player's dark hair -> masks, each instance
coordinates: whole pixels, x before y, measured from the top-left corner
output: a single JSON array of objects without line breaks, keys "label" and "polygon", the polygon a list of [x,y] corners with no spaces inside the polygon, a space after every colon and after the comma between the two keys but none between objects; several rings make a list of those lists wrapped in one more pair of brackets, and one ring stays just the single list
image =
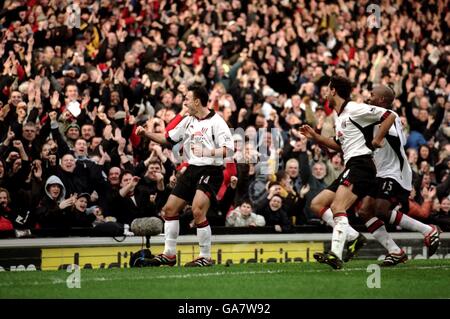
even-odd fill
[{"label": "player's dark hair", "polygon": [[208,93],[206,89],[204,87],[196,85],[191,85],[188,89],[188,90],[193,92],[194,98],[195,99],[199,99],[203,107],[206,107],[209,99]]},{"label": "player's dark hair", "polygon": [[333,76],[330,81],[330,89],[335,89],[338,95],[345,100],[349,100],[352,89],[352,84],[350,80],[344,77],[338,76]]}]

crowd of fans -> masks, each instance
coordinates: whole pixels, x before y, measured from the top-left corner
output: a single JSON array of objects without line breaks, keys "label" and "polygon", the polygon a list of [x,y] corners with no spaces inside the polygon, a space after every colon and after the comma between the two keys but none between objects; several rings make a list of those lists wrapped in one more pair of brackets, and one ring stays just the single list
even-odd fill
[{"label": "crowd of fans", "polygon": [[[390,85],[397,95],[392,107],[401,117],[408,140],[407,155],[414,172],[414,188],[410,197],[411,215],[443,225],[449,225],[450,119],[450,13],[447,0],[421,1],[381,1],[379,16],[366,11],[369,1],[239,0],[228,1],[104,0],[5,0],[0,15],[0,159],[0,230],[14,230],[19,237],[36,229],[57,229],[63,232],[78,227],[96,228],[109,223],[130,224],[135,217],[157,216],[185,166],[177,161],[170,147],[159,145],[134,134],[138,124],[157,132],[164,132],[173,118],[187,114],[181,104],[190,84],[200,84],[210,91],[210,108],[220,113],[231,128],[242,128],[244,135],[234,134],[236,168],[224,166],[224,182],[208,217],[212,225],[247,227],[267,226],[278,232],[290,231],[292,226],[310,223],[316,218],[309,209],[310,200],[343,171],[342,157],[307,141],[299,132],[299,126],[307,123],[326,136],[333,136],[336,113],[326,103],[328,79],[333,74],[347,76],[354,84],[352,99],[363,102],[369,98],[371,89],[378,84]],[[190,211],[185,209],[188,223]]]}]

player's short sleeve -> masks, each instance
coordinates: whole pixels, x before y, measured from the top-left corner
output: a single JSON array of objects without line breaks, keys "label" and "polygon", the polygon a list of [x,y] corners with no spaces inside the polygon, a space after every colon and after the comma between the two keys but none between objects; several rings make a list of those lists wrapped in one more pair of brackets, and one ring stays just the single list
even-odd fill
[{"label": "player's short sleeve", "polygon": [[218,116],[216,121],[214,121],[214,137],[215,141],[214,141],[217,147],[225,147],[232,150],[234,149],[234,145],[231,132],[228,126],[224,120],[219,116]]},{"label": "player's short sleeve", "polygon": [[167,132],[165,133],[166,138],[170,143],[175,144],[181,141],[182,140],[188,124],[189,124],[190,119],[189,115],[188,117],[186,117],[173,128]]},{"label": "player's short sleeve", "polygon": [[356,122],[363,127],[376,123],[380,123],[384,121],[392,112],[384,108],[376,106],[363,103],[355,103],[352,107],[350,118]]}]

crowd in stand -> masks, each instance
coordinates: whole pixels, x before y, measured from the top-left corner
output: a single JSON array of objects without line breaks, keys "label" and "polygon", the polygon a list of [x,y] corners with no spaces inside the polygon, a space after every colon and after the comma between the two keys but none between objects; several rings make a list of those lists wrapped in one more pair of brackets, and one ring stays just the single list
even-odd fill
[{"label": "crowd in stand", "polygon": [[[366,11],[369,1],[243,0],[223,1],[117,0],[4,0],[0,17],[0,230],[16,230],[19,237],[35,230],[56,229],[61,235],[76,227],[98,229],[108,224],[129,225],[134,218],[157,216],[185,166],[174,154],[176,146],[159,145],[134,133],[139,124],[155,132],[164,133],[176,117],[184,117],[188,111],[182,107],[184,95],[191,84],[204,85],[210,93],[209,107],[219,113],[232,128],[240,128],[243,134],[234,134],[236,166],[224,166],[224,183],[208,216],[211,225],[237,227],[268,227],[277,232],[289,232],[293,226],[311,223],[317,219],[308,208],[312,198],[331,183],[344,169],[342,156],[307,141],[298,128],[306,123],[325,136],[333,136],[336,113],[327,105],[328,80],[332,74],[347,76],[354,84],[352,99],[361,102],[367,100],[373,87],[379,84],[391,85],[397,95],[392,108],[401,116],[408,142],[407,155],[414,172],[414,188],[410,197],[411,215],[422,220],[431,220],[440,226],[450,225],[450,143],[450,11],[446,0],[422,1],[381,1],[379,17]],[[191,212],[187,209],[184,213],[188,225]]]}]

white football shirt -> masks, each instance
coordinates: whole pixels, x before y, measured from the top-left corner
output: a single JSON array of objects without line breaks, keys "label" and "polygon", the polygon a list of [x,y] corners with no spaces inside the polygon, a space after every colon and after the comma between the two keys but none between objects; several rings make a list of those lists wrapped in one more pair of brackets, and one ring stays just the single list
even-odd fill
[{"label": "white football shirt", "polygon": [[203,166],[209,165],[222,166],[224,162],[224,158],[220,157],[197,157],[192,152],[192,147],[195,145],[201,146],[205,149],[211,150],[223,147],[225,147],[230,150],[234,150],[234,145],[231,132],[228,126],[221,116],[212,111],[211,111],[206,118],[200,120],[193,116],[187,116],[174,128],[167,133],[166,134],[166,138],[173,144],[180,142],[182,142],[183,150],[183,157],[190,165]]},{"label": "white football shirt", "polygon": [[[412,187],[412,170],[410,166],[404,149],[406,143],[406,139],[403,133],[402,128],[401,120],[395,112],[391,112],[396,115],[396,119],[385,137],[383,147],[376,150],[374,154],[374,160],[377,170],[377,177],[386,178],[391,178],[395,180],[406,190],[411,191]],[[374,133],[375,135],[379,127],[376,127]]]},{"label": "white football shirt", "polygon": [[385,119],[390,113],[390,111],[383,108],[367,104],[350,101],[343,104],[343,108],[338,116],[336,120],[336,140],[341,146],[344,157],[344,162],[346,163],[352,158],[357,156],[373,154],[374,149],[371,143],[374,136],[374,127]]}]

